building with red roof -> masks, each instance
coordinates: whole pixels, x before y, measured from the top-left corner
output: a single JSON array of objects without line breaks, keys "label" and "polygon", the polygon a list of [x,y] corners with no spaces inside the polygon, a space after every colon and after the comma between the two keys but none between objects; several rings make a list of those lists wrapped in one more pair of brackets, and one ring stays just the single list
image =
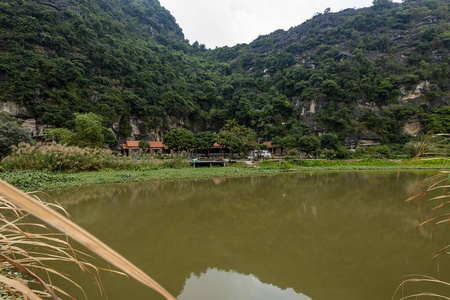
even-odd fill
[{"label": "building with red roof", "polygon": [[151,154],[168,152],[169,148],[161,142],[159,141],[148,141],[149,145],[150,145],[150,149],[141,149],[139,146],[139,141],[127,141],[123,144],[122,145],[122,149],[126,154],[130,156],[134,154],[139,152],[143,152],[145,150],[149,151]]}]

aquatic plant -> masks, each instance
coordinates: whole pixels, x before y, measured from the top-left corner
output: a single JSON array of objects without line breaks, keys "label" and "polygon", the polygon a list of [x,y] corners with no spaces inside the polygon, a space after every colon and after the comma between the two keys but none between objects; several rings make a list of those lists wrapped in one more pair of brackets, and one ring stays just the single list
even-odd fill
[{"label": "aquatic plant", "polygon": [[[94,280],[99,283],[97,276],[99,269],[83,259],[83,255],[72,247],[68,241],[67,235],[93,252],[132,277],[153,289],[168,299],[176,299],[146,274],[123,257],[86,231],[67,218],[50,207],[37,199],[0,180],[0,297],[4,299],[39,299],[43,298],[60,299],[60,295],[74,299],[62,289],[52,284],[52,277],[57,276],[64,279],[81,288],[78,284],[59,271],[48,267],[47,264],[56,261],[70,262],[78,265],[81,270],[93,276]],[[30,222],[26,214],[31,214],[41,220],[41,222]],[[62,232],[63,235],[54,233],[48,229],[45,223]]]},{"label": "aquatic plant", "polygon": [[[418,212],[419,224],[416,229],[416,235],[425,230],[431,230],[433,237],[438,226],[446,225],[450,224],[450,172],[448,165],[450,162],[450,134],[440,134],[429,136],[423,143],[418,152],[416,158],[423,156],[431,156],[425,160],[432,161],[438,159],[448,162],[443,167],[432,172],[421,182],[417,185],[409,198],[403,201],[407,203],[417,202]],[[416,299],[420,297],[430,297],[444,299],[450,299],[450,295],[445,295],[433,292],[414,291],[410,284],[421,284],[420,288],[426,287],[432,291],[438,285],[446,287],[450,287],[450,283],[424,275],[415,275],[410,278],[403,281],[399,286],[394,294],[393,299]],[[437,265],[439,270],[439,262],[442,257],[446,255],[450,255],[450,243],[435,254],[433,258],[437,260]]]}]

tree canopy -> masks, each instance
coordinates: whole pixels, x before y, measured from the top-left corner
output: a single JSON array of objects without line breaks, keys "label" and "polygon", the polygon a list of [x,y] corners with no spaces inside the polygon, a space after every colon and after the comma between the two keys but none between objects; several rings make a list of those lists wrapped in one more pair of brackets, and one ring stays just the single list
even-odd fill
[{"label": "tree canopy", "polygon": [[213,146],[217,139],[216,135],[214,132],[210,131],[203,131],[205,132],[200,132],[196,134],[195,141],[195,145],[198,150],[203,151],[209,151]]},{"label": "tree canopy", "polygon": [[15,122],[11,121],[6,122],[0,122],[0,159],[4,158],[11,153],[11,146],[16,145],[23,142],[31,144],[32,140],[30,134],[24,129]]},{"label": "tree canopy", "polygon": [[165,135],[164,134],[163,140],[164,144],[168,146],[171,149],[175,149],[181,150],[179,149],[187,150],[193,147],[195,143],[195,135],[190,131],[184,128],[179,128],[181,129],[174,129],[169,132]]}]

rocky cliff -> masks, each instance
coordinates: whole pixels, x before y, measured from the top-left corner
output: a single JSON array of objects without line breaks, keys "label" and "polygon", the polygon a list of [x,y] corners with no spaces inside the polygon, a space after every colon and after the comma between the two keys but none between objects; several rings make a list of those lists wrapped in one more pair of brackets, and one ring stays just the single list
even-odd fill
[{"label": "rocky cliff", "polygon": [[24,125],[37,138],[47,126],[73,128],[74,112],[93,112],[99,115],[119,139],[139,139],[160,140],[165,133],[174,128],[185,127],[195,132],[220,129],[227,120],[232,119],[255,130],[260,137],[267,140],[290,134],[335,132],[350,148],[381,143],[403,143],[407,138],[423,131],[423,121],[426,115],[441,107],[450,105],[449,52],[450,47],[449,6],[446,0],[410,0],[384,7],[372,7],[358,10],[350,9],[335,13],[326,11],[287,31],[280,30],[257,39],[253,43],[208,50],[187,42],[175,20],[156,0],[71,0],[15,0],[0,3],[0,110],[7,111],[24,120]]}]

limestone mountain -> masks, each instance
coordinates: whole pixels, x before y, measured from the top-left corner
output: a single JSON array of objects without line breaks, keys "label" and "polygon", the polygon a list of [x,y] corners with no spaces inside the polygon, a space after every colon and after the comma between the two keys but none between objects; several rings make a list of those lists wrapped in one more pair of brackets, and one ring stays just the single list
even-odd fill
[{"label": "limestone mountain", "polygon": [[37,137],[45,126],[74,127],[74,112],[93,112],[103,117],[105,124],[121,139],[159,139],[171,128],[185,127],[193,131],[218,130],[230,119],[252,128],[263,138],[268,139],[288,134],[296,137],[309,133],[334,132],[351,147],[382,142],[403,143],[412,135],[422,131],[435,110],[450,105],[449,54],[450,43],[449,4],[447,0],[409,0],[399,4],[379,0],[370,8],[345,10],[337,13],[326,11],[287,31],[280,30],[257,39],[251,43],[208,50],[197,43],[190,45],[173,17],[155,0],[1,0],[0,8],[0,108],[26,120],[26,125]]}]

